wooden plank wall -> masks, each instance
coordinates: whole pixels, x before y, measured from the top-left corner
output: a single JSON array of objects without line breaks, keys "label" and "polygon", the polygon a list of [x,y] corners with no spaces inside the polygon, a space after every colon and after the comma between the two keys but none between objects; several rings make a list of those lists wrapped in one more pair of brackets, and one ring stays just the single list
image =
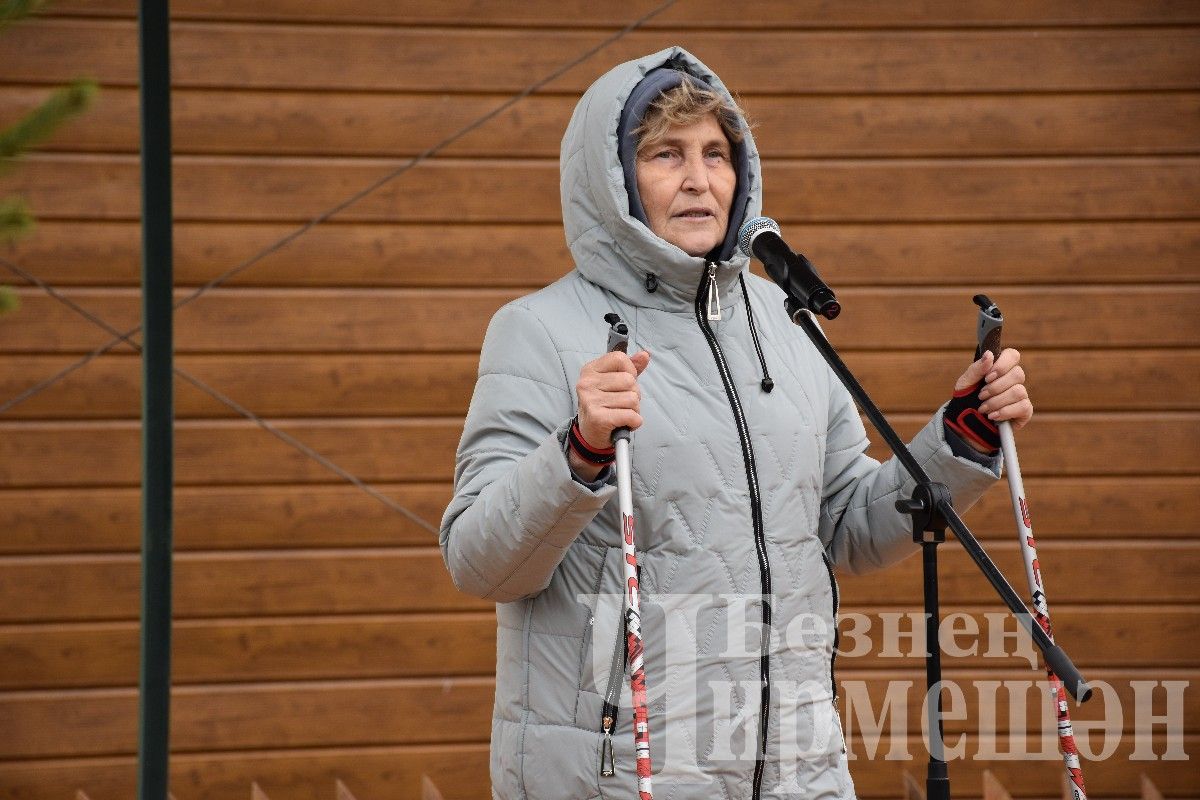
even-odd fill
[{"label": "wooden plank wall", "polygon": [[[178,365],[435,524],[440,518],[485,322],[500,304],[559,276],[570,266],[559,225],[556,147],[577,94],[610,64],[678,42],[702,56],[734,86],[759,124],[768,209],[840,289],[848,312],[828,330],[883,405],[909,433],[943,397],[972,345],[973,293],[986,290],[1006,311],[1006,340],[1025,352],[1039,414],[1020,443],[1059,635],[1091,679],[1112,682],[1115,697],[1076,711],[1083,721],[1123,708],[1117,752],[1085,767],[1093,796],[1133,797],[1143,771],[1170,797],[1200,796],[1194,761],[1134,761],[1132,681],[1200,678],[1200,467],[1200,5],[1184,0],[932,0],[926,3],[684,0],[425,162],[187,304],[177,314]],[[333,798],[337,780],[359,800],[417,797],[425,774],[450,798],[484,798],[494,653],[492,609],[452,590],[431,534],[185,382],[179,381],[172,790],[179,800],[247,798],[253,782],[271,800]],[[330,0],[174,1],[173,49],[179,298],[253,256],[652,9],[651,3]],[[138,586],[139,368],[134,349],[121,344],[0,416],[0,798],[131,798],[135,780]],[[60,0],[49,14],[0,36],[0,125],[34,105],[50,85],[84,74],[104,84],[98,105],[2,180],[0,191],[26,193],[42,220],[36,234],[0,253],[118,331],[137,325],[139,255],[135,4],[128,0]],[[112,333],[2,268],[0,278],[20,288],[23,310],[0,322],[0,403],[109,342]],[[844,579],[845,608],[875,622],[918,608],[917,564],[909,561],[882,579]],[[965,760],[952,767],[959,795],[980,796],[980,771],[989,767],[1017,797],[1057,795],[1056,763]],[[1002,485],[969,517],[1018,587],[1024,585]],[[879,701],[890,678],[920,681],[920,661],[872,654],[842,661],[838,675]],[[977,619],[996,606],[964,557],[950,546],[945,557],[944,599]],[[866,758],[855,734],[857,791],[865,798],[898,797],[900,762]],[[969,658],[947,662],[957,678],[1036,679],[1019,661]],[[1179,703],[1192,759],[1200,743],[1200,700],[1193,684]],[[909,752],[921,758],[919,713],[908,713]],[[974,712],[950,728],[977,732]]]}]

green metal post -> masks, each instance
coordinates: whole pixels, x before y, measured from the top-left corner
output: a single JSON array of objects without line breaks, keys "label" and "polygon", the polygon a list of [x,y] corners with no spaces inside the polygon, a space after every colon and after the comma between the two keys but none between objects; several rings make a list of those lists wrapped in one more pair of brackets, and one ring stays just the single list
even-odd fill
[{"label": "green metal post", "polygon": [[138,800],[166,800],[168,791],[171,628],[172,612],[173,367],[173,305],[171,140],[169,34],[169,5],[167,0],[139,0],[142,186],[143,434],[142,516],[143,520]]}]

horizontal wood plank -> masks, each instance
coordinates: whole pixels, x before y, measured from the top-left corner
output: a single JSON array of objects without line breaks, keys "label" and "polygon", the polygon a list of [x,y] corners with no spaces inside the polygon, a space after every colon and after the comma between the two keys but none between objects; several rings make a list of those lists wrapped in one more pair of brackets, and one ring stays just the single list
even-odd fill
[{"label": "horizontal wood plank", "polygon": [[[1196,475],[1197,466],[1191,456],[1200,446],[1200,426],[1194,413],[1166,412],[1155,414],[1043,414],[1021,441],[1022,471],[1031,476],[1064,475]],[[0,425],[0,488],[137,486],[140,474],[140,425],[134,421],[96,422],[11,422]],[[333,421],[288,420],[274,427],[366,482],[447,481],[451,476],[462,424],[457,420],[398,420],[356,419]],[[176,484],[181,486],[220,483],[336,483],[342,478],[305,453],[247,421],[180,421],[176,428]],[[903,414],[891,418],[902,436],[912,436],[927,422],[928,416]],[[873,444],[868,453],[884,457],[883,447]]]},{"label": "horizontal wood plank", "polygon": [[[1200,95],[1193,93],[1076,94],[1072,95],[1006,95],[890,97],[774,96],[748,97],[742,102],[755,124],[755,136],[761,151],[773,158],[1195,154],[1200,148],[1200,132],[1194,122],[1200,111]],[[177,155],[213,154],[411,157],[467,127],[505,102],[504,95],[351,94],[185,89],[172,94],[173,148]],[[572,95],[529,96],[440,151],[447,156],[555,158],[576,100]],[[41,149],[58,152],[138,152],[138,97],[135,88],[106,88],[84,118],[63,128]],[[46,98],[44,87],[0,86],[0,120],[19,118]]]},{"label": "horizontal wood plank", "polygon": [[[207,620],[175,619],[172,631],[172,685],[177,686],[206,683],[354,678],[379,678],[487,675],[494,673],[496,624],[492,611],[478,613],[373,615]],[[0,689],[137,686],[140,654],[140,629],[137,621],[76,624],[0,625],[0,655],[6,668],[0,675]]]},{"label": "horizontal wood plank", "polygon": [[[1200,276],[1200,222],[1168,222],[838,225],[792,223],[788,239],[815,262],[834,286],[929,284],[947,281],[996,285],[1197,281]],[[469,288],[539,287],[558,279],[574,265],[559,225],[338,224],[320,226],[226,280],[226,286],[376,286]],[[140,227],[132,222],[41,221],[32,235],[12,244],[5,258],[53,285],[140,286]],[[295,227],[270,223],[176,223],[174,269],[176,285],[201,285],[250,259],[295,231]],[[13,272],[5,279],[20,285],[24,280]],[[424,254],[437,253],[438,268]],[[6,271],[6,262],[0,259],[0,275]]]},{"label": "horizontal wood plank", "polygon": [[[492,604],[455,591],[436,548],[282,551],[238,553],[185,553],[177,555],[174,578],[175,614],[180,619],[233,616],[480,610]],[[1053,595],[1071,603],[1103,603],[1118,599],[1131,605],[1151,603],[1197,603],[1200,588],[1193,579],[1200,570],[1200,543],[1156,541],[1140,546],[1111,542],[1096,544],[1044,542],[1038,553]],[[140,560],[133,555],[9,557],[0,560],[4,575],[0,588],[0,622],[121,620],[137,618],[140,598]],[[878,575],[841,577],[845,603],[917,606],[921,600],[920,559],[911,558],[890,569],[888,581],[880,583]],[[968,603],[992,591],[963,549],[951,546],[941,560],[940,587],[943,603]],[[1028,596],[1021,557],[1014,541],[989,546],[995,560],[1023,596]],[[1116,573],[1107,567],[1116,559],[1123,567]],[[653,602],[653,581],[649,581],[649,601]]]},{"label": "horizontal wood plank", "polygon": [[[189,787],[203,786],[208,800],[245,800],[253,782],[266,797],[290,800],[326,800],[335,793],[338,780],[359,800],[421,800],[423,780],[428,775],[447,800],[477,800],[488,795],[488,745],[465,745],[369,747],[247,753],[177,754],[171,758],[171,788],[181,799]],[[133,756],[0,763],[0,782],[12,788],[14,800],[72,796],[74,791],[85,790],[91,800],[125,800],[136,792],[137,764]],[[1141,775],[1151,770],[1156,786],[1173,797],[1195,797],[1198,789],[1191,761],[1131,761],[1134,739],[1127,736],[1110,758],[1084,762],[1090,786],[1104,785],[1115,797],[1139,797]],[[1034,763],[1024,760],[975,760],[968,756],[979,751],[972,741],[966,759],[951,762],[957,796],[979,798],[983,770],[991,770],[1015,797],[1042,798],[1058,797],[1062,768],[1057,755]],[[926,752],[919,737],[912,737],[900,748],[910,756],[901,762],[867,758],[861,743],[852,740],[856,757],[850,765],[857,796],[892,800],[901,794],[901,772],[923,775]],[[1200,749],[1200,735],[1184,737],[1184,752],[1193,753]],[[1154,741],[1154,751],[1161,754],[1165,746],[1161,739]]]},{"label": "horizontal wood plank", "polygon": [[[1033,475],[1163,474],[1191,474],[1193,468],[1183,464],[1181,459],[1163,454],[1159,448],[1180,448],[1180,452],[1200,452],[1200,426],[1185,413],[1158,414],[1134,414],[1115,416],[1104,414],[1076,414],[1062,416],[1063,424],[1055,424],[1051,421],[1060,415],[1040,414],[1038,424],[1020,437],[1020,456],[1023,473]],[[867,453],[880,461],[890,457],[890,452],[876,435]],[[916,433],[915,419],[911,426],[897,425],[897,429],[905,438]],[[897,423],[908,415],[894,415]]]},{"label": "horizontal wood plank", "polygon": [[[433,534],[356,487],[335,485],[182,487],[174,492],[174,547],[181,552],[198,550],[429,545],[435,541]],[[1030,478],[1025,482],[1039,539],[1125,539],[1130,537],[1189,538],[1200,534],[1200,505],[1191,500],[1200,494],[1200,478],[1188,477]],[[0,554],[39,554],[101,552],[137,552],[140,546],[140,494],[137,488],[61,489],[0,490]],[[449,483],[431,484],[377,484],[374,488],[436,527],[452,493]],[[1014,535],[1014,521],[1007,491],[997,487],[984,495],[966,518],[979,538],[1007,541]]]},{"label": "horizontal wood plank", "polygon": [[[140,426],[135,423],[114,422],[72,427],[69,433],[50,423],[9,423],[22,426],[21,432],[0,425],[0,486],[138,485],[140,472]],[[444,481],[451,477],[455,450],[461,434],[460,420],[420,420],[398,421],[356,420],[335,424],[298,422],[280,423],[276,427],[365,481]],[[307,455],[250,422],[205,422],[198,428],[187,422],[178,423],[175,437],[176,485],[212,484],[218,477],[223,484],[254,483],[340,482],[343,478]]]},{"label": "horizontal wood plank", "polygon": [[[844,350],[956,349],[967,353],[975,348],[972,332],[976,310],[966,301],[974,292],[985,291],[1005,312],[1005,345],[1020,348],[1073,348],[1193,347],[1200,336],[1200,285],[1174,287],[1014,287],[850,288],[838,291],[844,314],[824,327],[833,344]],[[213,289],[179,309],[174,316],[176,353],[329,352],[479,352],[489,319],[502,306],[525,293],[513,290],[320,289]],[[134,329],[140,320],[140,297],[135,289],[64,289],[61,294],[108,324],[106,329],[39,289],[17,289],[23,307],[0,319],[0,353],[86,353],[114,341],[114,333]],[[19,376],[30,386],[50,376]],[[124,342],[112,348],[116,353],[131,351]],[[188,295],[179,290],[177,302]]]},{"label": "horizontal wood plank", "polygon": [[[1107,603],[1118,599],[1133,605],[1145,602],[1200,603],[1200,583],[1194,579],[1200,572],[1200,542],[1107,542],[1096,545],[1077,541],[1060,543],[1043,539],[1036,549],[1049,598],[1071,603]],[[913,556],[888,569],[886,582],[877,575],[839,577],[843,603],[882,605],[892,603],[918,605],[922,598],[922,572],[920,559]],[[945,549],[939,561],[939,592],[945,603],[962,603],[988,595],[993,590],[963,548],[954,545]],[[987,551],[1023,599],[1031,595],[1024,574],[1024,563],[1017,541],[989,543]],[[1122,569],[1113,571],[1110,565],[1119,563]]]},{"label": "horizontal wood plank", "polygon": [[[421,679],[322,684],[274,684],[265,686],[181,687],[174,690],[171,705],[171,742],[173,751],[234,750],[257,748],[475,742],[488,735],[494,692],[492,679],[467,677],[438,680]],[[137,690],[107,689],[73,694],[37,693],[0,700],[0,727],[7,731],[20,731],[22,735],[5,738],[0,750],[4,758],[125,754],[135,749],[137,738]],[[432,719],[454,720],[454,724],[430,725]]]},{"label": "horizontal wood plank", "polygon": [[[966,5],[947,0],[927,0],[916,7],[875,0],[833,5],[819,0],[757,0],[753,5],[733,7],[720,0],[693,0],[682,8],[672,7],[643,23],[643,27],[769,27],[776,30],[791,27],[897,27],[1073,25],[1126,25],[1200,22],[1200,13],[1188,2],[1129,2],[1125,0],[1095,0],[1085,8],[1068,0],[982,0]],[[185,0],[172,5],[172,18],[225,20],[326,21],[343,22],[352,17],[355,23],[463,26],[561,26],[566,22],[582,26],[623,26],[656,8],[656,3],[646,0],[613,6],[580,0],[529,0],[518,5],[482,4],[470,0],[406,2],[401,9],[387,0],[273,0],[256,3],[253,9],[233,0]],[[130,0],[59,0],[46,14],[135,18],[137,6]]]},{"label": "horizontal wood plank", "polygon": [[[341,357],[316,355],[258,356],[180,356],[174,365],[231,397],[254,398],[254,412],[269,417],[340,416],[417,416],[465,414],[478,372],[478,356],[446,353]],[[111,355],[69,375],[52,391],[42,393],[8,411],[6,418],[107,418],[140,416],[141,368],[138,356]],[[29,384],[29,376],[53,375],[71,364],[75,358],[55,356],[11,356],[0,359],[0,397],[13,397]],[[177,380],[175,411],[176,419],[239,416],[235,411],[185,381]]]},{"label": "horizontal wood plank", "polygon": [[[580,92],[610,66],[678,43],[702,57],[734,90],[764,92],[924,92],[1194,89],[1200,85],[1200,30],[1183,27],[956,31],[752,32],[714,31],[636,31],[603,48],[546,86],[549,90]],[[609,31],[552,30],[538,35],[536,47],[530,47],[529,31],[443,29],[435,37],[422,28],[344,27],[332,38],[323,26],[180,22],[172,26],[172,81],[179,87],[215,87],[516,92],[544,78],[607,39]],[[136,86],[136,24],[130,20],[41,19],[15,28],[6,35],[7,80],[37,83],[60,82],[84,71],[107,85]],[[760,52],[772,52],[772,59],[755,57]]]},{"label": "horizontal wood plank", "polygon": [[[877,222],[1195,219],[1200,202],[1200,157],[1155,157],[1044,159],[795,160],[764,162],[764,209],[781,222]],[[179,156],[174,163],[174,210],[178,220],[306,221],[324,213],[409,163],[392,159],[265,158],[226,156]],[[558,223],[561,219],[558,164],[549,160],[490,160],[430,159],[381,186],[336,216],[337,221],[404,222]],[[139,166],[134,156],[41,154],[27,157],[21,170],[0,180],[0,191],[22,193],[44,218],[135,220],[139,214]]]},{"label": "horizontal wood plank", "polygon": [[[176,557],[173,579],[175,617],[182,619],[212,616],[244,616],[286,614],[375,613],[430,610],[482,610],[493,604],[456,591],[436,548],[409,549],[337,551],[275,551],[235,554],[183,553]],[[10,622],[35,620],[116,620],[137,618],[140,599],[140,559],[136,556],[115,555],[91,557],[50,557],[44,560],[4,559],[1,589],[7,608],[0,612],[0,620]]]},{"label": "horizontal wood plank", "polygon": [[[979,743],[990,734],[1004,752],[1014,744],[1006,734],[1015,734],[1016,743],[1029,743],[1047,753],[1058,753],[1056,706],[1049,700],[1044,676],[1031,671],[968,670],[951,667],[943,675],[952,688],[947,690],[945,732],[955,736],[947,742],[952,746],[960,733]],[[873,671],[844,671],[840,681],[840,708],[847,739],[861,746],[864,740],[877,734],[877,724],[883,719],[881,750],[886,752],[893,731],[920,734],[924,715],[922,702],[926,691],[925,670]],[[1167,713],[1166,688],[1157,687],[1157,708],[1140,708],[1132,681],[1178,681],[1190,685],[1200,674],[1191,670],[1166,670],[1152,678],[1148,673],[1098,670],[1089,673],[1089,681],[1095,686],[1093,698],[1085,704],[1072,703],[1070,713],[1079,740],[1089,740],[1099,750],[1099,729],[1104,723],[1127,733],[1146,728],[1135,712]],[[1186,691],[1175,690],[1179,703],[1174,710],[1188,733],[1187,721],[1200,720],[1200,699],[1189,698]],[[901,704],[885,717],[882,713],[888,690]]]},{"label": "horizontal wood plank", "polygon": [[[1156,414],[1040,414],[1036,432],[1022,438],[1022,464],[1027,475],[1102,475],[1195,474],[1196,464],[1191,459],[1200,431],[1194,414],[1176,412]],[[140,428],[137,423],[116,421],[89,423],[11,422],[0,427],[0,488],[32,488],[40,486],[132,486],[139,482]],[[274,427],[366,482],[441,481],[450,478],[462,424],[455,420],[352,420],[338,421],[286,421]],[[211,484],[217,475],[224,484],[267,483],[337,483],[341,477],[303,452],[247,421],[181,421],[176,428],[176,485]],[[893,415],[893,421],[902,436],[911,436],[928,421],[925,415]],[[869,452],[876,457],[885,456],[883,447],[873,444]]]},{"label": "horizontal wood plank", "polygon": [[[492,675],[495,669],[495,624],[490,611],[431,614],[417,613],[257,618],[177,619],[174,624],[172,670],[174,685],[297,680]],[[0,625],[0,651],[6,666],[0,685],[5,690],[137,686],[140,631],[136,620],[62,623],[16,623]],[[1056,631],[1081,669],[1159,668],[1157,657],[1175,647],[1170,666],[1194,667],[1171,636],[1186,637],[1197,616],[1180,607],[1092,607],[1062,603],[1052,608]],[[846,606],[841,617],[842,641],[837,664],[847,669],[906,669],[921,665],[925,642],[919,600],[900,607]],[[948,666],[997,667],[1030,666],[1027,657],[1034,647],[1025,640],[1019,652],[1013,638],[1018,627],[998,602],[986,609],[947,606],[945,628]],[[1059,590],[1081,580],[1059,562],[1048,577],[1056,599],[1073,599]],[[1121,641],[1150,641],[1150,652],[1139,648],[1113,649]],[[915,587],[898,576],[888,578],[889,585]],[[1161,634],[1156,627],[1159,617],[1167,624]],[[978,590],[975,597],[988,597],[991,589]],[[1008,574],[1021,586],[1020,572]]]},{"label": "horizontal wood plank", "polygon": [[[238,687],[180,687],[173,692],[171,742],[176,752],[273,748],[475,742],[489,738],[494,682],[488,678],[450,678],[438,681],[424,679],[275,684]],[[136,748],[136,693],[135,689],[9,693],[0,696],[0,716],[7,730],[19,733],[0,746],[0,757],[13,758],[127,754]],[[947,670],[946,681],[963,692],[960,703],[947,699],[946,734],[1020,732],[1037,746],[1048,732],[1050,748],[1055,748],[1053,708],[1044,699],[1043,678],[1035,672]],[[893,731],[920,734],[924,673],[922,671],[849,673],[843,699],[853,735],[863,713],[879,719],[889,680],[907,683],[907,690],[893,689],[901,699],[884,721]],[[1136,731],[1134,692],[1127,675],[1098,671],[1095,679],[1108,685],[1103,697],[1071,710],[1081,745],[1099,751],[1104,732],[1098,722],[1118,719],[1113,734]],[[1186,704],[1174,713],[1195,719],[1200,702],[1183,694]],[[1197,672],[1168,670],[1162,679],[1191,681]],[[438,719],[454,719],[453,725],[429,724]],[[1009,687],[995,686],[999,681],[1012,681]],[[651,742],[663,740],[661,728]],[[1159,714],[1164,691],[1159,689]],[[1000,735],[1001,746],[1012,744]]]},{"label": "horizontal wood plank", "polygon": [[[373,350],[430,351],[479,351],[490,316],[503,305],[523,293],[512,291],[459,290],[435,293],[421,290],[346,290],[286,291],[272,295],[271,290],[215,290],[175,312],[175,352],[214,351],[294,350],[299,352],[360,350],[374,338]],[[40,290],[17,290],[23,307],[0,320],[0,350],[89,351],[114,339],[113,334]],[[66,291],[62,293],[121,333],[137,326],[140,320],[140,301],[135,290]],[[129,352],[129,345],[121,344],[114,349]],[[181,301],[186,293],[177,291],[176,298]]]},{"label": "horizontal wood plank", "polygon": [[[253,398],[253,411],[266,417],[393,417],[465,414],[476,382],[478,359],[474,354],[349,355],[184,355],[176,359],[176,366],[230,397]],[[1200,350],[1049,350],[1029,352],[1024,359],[1028,387],[1039,411],[1087,411],[1200,410]],[[6,419],[89,419],[140,418],[141,364],[135,355],[113,354],[69,374],[50,391],[42,392],[6,411]],[[849,352],[846,361],[885,412],[917,412],[938,407],[963,368],[963,352],[926,352],[914,353]],[[0,356],[0,398],[15,397],[39,376],[55,375],[75,362],[75,356]],[[237,417],[237,412],[181,379],[174,398],[176,419]],[[1080,392],[1080,376],[1085,376],[1090,391]]]},{"label": "horizontal wood plank", "polygon": [[[437,536],[358,488],[347,484],[320,486],[179,486],[174,493],[174,545],[176,550],[421,545],[434,544]],[[0,492],[0,528],[6,531],[0,549],[9,553],[103,551],[137,551],[140,546],[140,489],[72,488]],[[375,484],[373,488],[436,528],[452,494],[450,483],[414,484]],[[1163,525],[1180,518],[1173,514],[1162,519]],[[1192,521],[1196,530],[1200,530],[1200,516]],[[1082,498],[1082,489],[1071,495]],[[1165,495],[1159,503],[1171,503]]]},{"label": "horizontal wood plank", "polygon": [[[428,800],[422,795],[425,776],[431,776],[445,800],[476,800],[489,794],[488,749],[487,743],[326,749],[278,750],[254,753],[172,754],[170,761],[170,789],[181,800],[191,800],[198,786],[207,800],[246,800],[256,784],[265,800],[328,800],[336,796],[338,781],[358,800]],[[14,800],[38,800],[51,797],[78,798],[75,792],[84,791],[90,800],[127,800],[136,796],[138,768],[135,756],[0,762],[0,785],[5,786]]]}]

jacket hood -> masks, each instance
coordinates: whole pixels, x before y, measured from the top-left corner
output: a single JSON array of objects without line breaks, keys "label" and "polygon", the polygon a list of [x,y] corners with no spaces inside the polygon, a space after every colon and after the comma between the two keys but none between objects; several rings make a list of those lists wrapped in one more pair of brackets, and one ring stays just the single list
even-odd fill
[{"label": "jacket hood", "polygon": [[[566,238],[578,269],[585,277],[635,305],[675,310],[691,307],[706,267],[706,258],[692,256],[654,234],[639,217],[644,217],[635,187],[631,198],[622,161],[622,144],[628,161],[630,144],[623,134],[636,125],[649,103],[663,90],[680,83],[674,72],[686,73],[734,102],[722,81],[696,57],[680,47],[673,47],[618,65],[595,81],[579,100],[563,139],[560,156],[560,190]],[[723,297],[738,298],[737,275],[748,266],[748,258],[736,251],[736,235],[743,221],[761,213],[761,183],[758,151],[744,118],[737,118],[745,136],[734,152],[738,181],[725,240],[713,256],[717,265],[717,281]],[[652,274],[659,285],[655,292],[647,291],[647,278]]]}]

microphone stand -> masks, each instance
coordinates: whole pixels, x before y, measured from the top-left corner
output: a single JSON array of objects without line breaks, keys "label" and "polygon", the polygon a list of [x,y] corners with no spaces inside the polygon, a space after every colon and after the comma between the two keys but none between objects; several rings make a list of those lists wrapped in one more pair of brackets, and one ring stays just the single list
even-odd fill
[{"label": "microphone stand", "polygon": [[946,528],[953,530],[958,540],[1041,651],[1046,664],[1061,678],[1068,693],[1079,702],[1085,702],[1091,697],[1091,690],[1068,656],[1036,622],[1020,598],[987,554],[953,507],[949,489],[944,484],[933,482],[828,341],[803,303],[789,293],[785,305],[789,317],[800,326],[876,429],[883,437],[901,465],[917,483],[910,498],[896,500],[896,509],[912,517],[914,542],[921,545],[922,552],[926,638],[926,667],[927,691],[924,702],[929,736],[929,760],[926,783],[926,800],[951,800],[943,738],[937,561],[937,546],[946,540]]}]

